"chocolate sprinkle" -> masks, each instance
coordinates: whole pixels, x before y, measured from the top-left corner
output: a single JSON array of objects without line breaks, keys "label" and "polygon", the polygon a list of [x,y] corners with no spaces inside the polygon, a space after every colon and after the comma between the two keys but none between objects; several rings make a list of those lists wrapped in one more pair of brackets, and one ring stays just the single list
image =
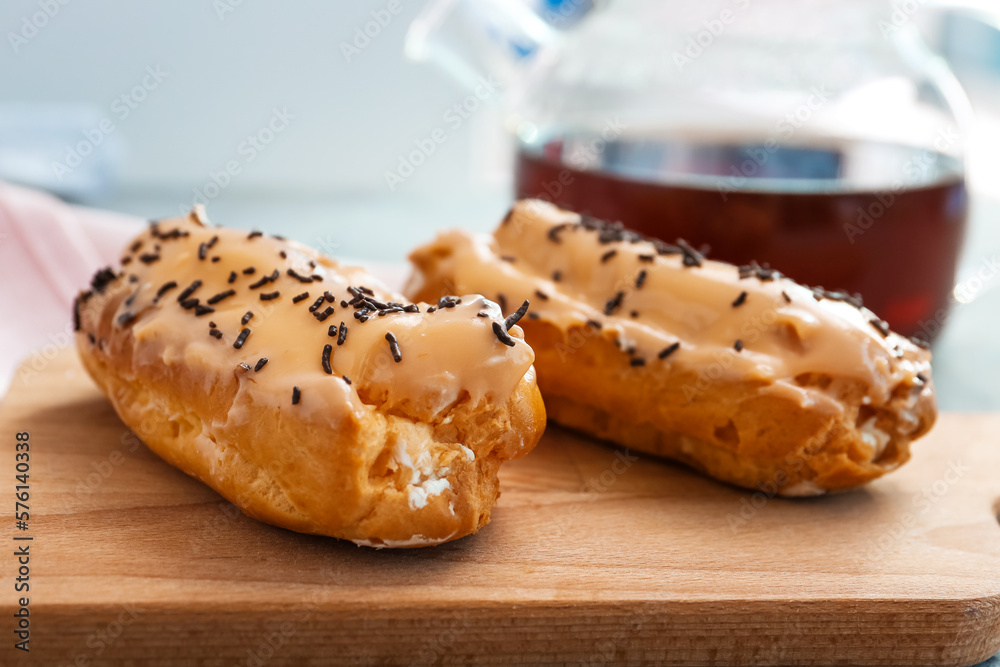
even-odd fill
[{"label": "chocolate sprinkle", "polygon": [[544,300],[548,300],[549,296],[540,290],[535,290],[535,294],[541,299]]},{"label": "chocolate sprinkle", "polygon": [[237,278],[237,273],[234,271],[232,271],[229,276],[228,279],[228,283],[231,284],[235,282]]},{"label": "chocolate sprinkle", "polygon": [[308,292],[304,292],[292,298],[292,303],[297,303],[308,298],[309,297],[309,293]]},{"label": "chocolate sprinkle", "polygon": [[561,238],[559,237],[559,233],[570,226],[568,223],[559,223],[550,228],[547,235],[550,240],[555,243],[561,243]]},{"label": "chocolate sprinkle", "polygon": [[202,280],[195,280],[192,284],[180,293],[177,298],[177,302],[182,302],[188,299],[202,284]]},{"label": "chocolate sprinkle", "polygon": [[518,309],[504,320],[504,330],[509,331],[511,327],[515,325],[527,313],[529,306],[529,301],[526,299]]},{"label": "chocolate sprinkle", "polygon": [[788,294],[784,291],[781,292],[782,297],[786,303],[791,303],[791,299]]},{"label": "chocolate sprinkle", "polygon": [[490,314],[485,311],[480,311],[477,313],[477,317],[484,318],[488,318]]},{"label": "chocolate sprinkle", "polygon": [[216,263],[220,261],[222,257],[218,256],[214,256],[211,258],[211,262]]},{"label": "chocolate sprinkle", "polygon": [[746,291],[742,291],[738,297],[732,302],[732,307],[738,307],[744,304],[747,298],[748,294]]},{"label": "chocolate sprinkle", "polygon": [[635,357],[630,360],[629,364],[633,367],[645,366],[645,359],[640,357]]},{"label": "chocolate sprinkle", "polygon": [[246,325],[250,320],[253,316],[253,314],[251,311],[247,311],[243,316],[241,319],[241,325]]},{"label": "chocolate sprinkle", "polygon": [[328,329],[328,336],[331,337],[336,337],[338,332],[337,327],[336,325],[330,325]]},{"label": "chocolate sprinkle", "polygon": [[298,386],[294,386],[292,392],[292,404],[295,405],[300,402],[301,394],[300,388]]},{"label": "chocolate sprinkle", "polygon": [[884,320],[876,318],[869,321],[869,322],[883,337],[887,337],[890,331],[888,323]]},{"label": "chocolate sprinkle", "polygon": [[506,255],[501,255],[500,258],[501,260],[509,263],[513,263],[516,262],[516,258],[512,256]]},{"label": "chocolate sprinkle", "polygon": [[258,373],[268,362],[268,358],[262,356],[257,362],[253,370]]},{"label": "chocolate sprinkle", "polygon": [[185,309],[185,310],[189,310],[195,308],[199,303],[199,298],[190,298],[185,300],[180,303],[181,307]]},{"label": "chocolate sprinkle", "polygon": [[[320,295],[309,308],[308,311],[314,313],[325,301],[325,297]],[[342,304],[343,307],[346,307],[346,304]]]},{"label": "chocolate sprinkle", "polygon": [[650,241],[656,250],[658,255],[668,255],[681,254],[682,250],[678,246],[666,243],[658,239],[651,239]]},{"label": "chocolate sprinkle", "polygon": [[179,284],[175,281],[169,281],[163,285],[159,288],[156,294],[156,299],[160,298],[167,292],[172,289],[175,289]]},{"label": "chocolate sprinkle", "polygon": [[211,328],[213,329],[210,329],[209,334],[217,339],[221,339],[223,335],[223,333],[219,330],[215,328]]},{"label": "chocolate sprinkle", "polygon": [[322,322],[335,312],[333,307],[329,307],[322,312],[315,312],[314,315],[318,321]]},{"label": "chocolate sprinkle", "polygon": [[557,270],[555,271],[554,271],[552,275],[552,279],[555,283],[561,281],[562,275],[561,271]]},{"label": "chocolate sprinkle", "polygon": [[160,259],[160,255],[156,253],[145,253],[139,256],[139,260],[145,264],[150,264],[159,260]]},{"label": "chocolate sprinkle", "polygon": [[195,305],[195,315],[200,317],[206,314],[214,313],[215,309],[209,306],[203,305]]},{"label": "chocolate sprinkle", "polygon": [[813,297],[818,301],[826,299],[848,303],[858,309],[863,308],[863,301],[861,295],[856,293],[852,295],[844,291],[833,291],[827,290],[822,287],[812,287]]},{"label": "chocolate sprinkle", "polygon": [[269,293],[260,293],[260,300],[265,301],[276,299],[280,295],[280,291],[276,291]]},{"label": "chocolate sprinkle", "polygon": [[617,294],[606,302],[604,310],[605,315],[613,315],[620,307],[625,294],[624,291],[619,291]]},{"label": "chocolate sprinkle", "polygon": [[262,287],[270,282],[270,276],[263,276],[257,281],[249,285],[249,289],[256,289]]},{"label": "chocolate sprinkle", "polygon": [[734,343],[734,349],[738,352],[742,351],[743,349],[743,344],[742,340],[737,339]]},{"label": "chocolate sprinkle", "polygon": [[246,340],[252,331],[248,328],[243,328],[236,339],[233,344],[234,349],[241,349]]},{"label": "chocolate sprinkle", "polygon": [[242,273],[245,275],[250,275],[254,274],[256,270],[255,267],[251,266],[244,269],[243,269]]},{"label": "chocolate sprinkle", "polygon": [[600,262],[605,263],[612,258],[617,254],[617,249],[611,249],[601,255]]},{"label": "chocolate sprinkle", "polygon": [[498,340],[509,347],[514,347],[515,342],[500,323],[494,321],[492,324],[492,328]]},{"label": "chocolate sprinkle", "polygon": [[199,260],[203,260],[206,258],[208,249],[209,247],[207,243],[202,243],[199,245],[198,256]]},{"label": "chocolate sprinkle", "polygon": [[450,296],[444,296],[439,299],[437,306],[439,308],[452,308],[461,303],[461,297]]},{"label": "chocolate sprinkle", "polygon": [[325,290],[323,294],[323,295],[327,302],[333,303],[336,301],[335,296],[329,290]]},{"label": "chocolate sprinkle", "polygon": [[227,298],[236,294],[235,290],[231,289],[222,292],[217,294],[213,296],[209,299],[207,301],[208,304],[213,305]]},{"label": "chocolate sprinkle", "polygon": [[286,251],[282,250],[279,252],[279,256],[283,259],[287,259],[287,255]]},{"label": "chocolate sprinkle", "polygon": [[769,264],[765,263],[762,266],[753,260],[750,264],[738,266],[739,279],[745,279],[755,277],[764,282],[773,280],[781,276],[780,272],[774,270],[770,268]]},{"label": "chocolate sprinkle", "polygon": [[353,383],[352,382],[348,376],[344,375],[343,374],[342,378],[347,385],[351,385]]},{"label": "chocolate sprinkle", "polygon": [[662,360],[666,358],[678,350],[680,346],[680,342],[676,342],[665,348],[658,353],[658,358]]},{"label": "chocolate sprinkle", "polygon": [[391,353],[395,362],[399,363],[402,358],[401,352],[396,338],[393,333],[387,332],[384,337],[388,341]]},{"label": "chocolate sprinkle", "polygon": [[587,320],[586,324],[591,327],[595,329],[600,330],[602,329],[602,325],[599,321],[593,320]]},{"label": "chocolate sprinkle", "polygon": [[289,268],[286,273],[291,277],[303,283],[309,283],[313,282],[312,276],[304,276],[298,273],[293,269]]},{"label": "chocolate sprinkle", "polygon": [[136,318],[135,314],[131,312],[126,312],[119,316],[118,321],[119,326],[125,327],[133,323]]},{"label": "chocolate sprinkle", "polygon": [[342,321],[339,326],[338,333],[337,345],[339,346],[343,345],[346,340],[347,335],[348,331],[346,323]]},{"label": "chocolate sprinkle", "polygon": [[645,254],[641,254],[637,256],[640,262],[652,262],[656,259],[654,255]]},{"label": "chocolate sprinkle", "polygon": [[323,369],[326,374],[331,375],[333,371],[332,370],[330,362],[330,356],[332,352],[332,345],[326,344],[323,349],[321,357],[321,361]]},{"label": "chocolate sprinkle", "polygon": [[636,279],[635,285],[636,289],[641,289],[643,286],[647,277],[647,272],[644,268],[643,270],[641,270]]},{"label": "chocolate sprinkle", "polygon": [[689,245],[687,242],[682,239],[677,239],[676,244],[681,250],[683,254],[683,265],[686,267],[700,267],[704,259],[705,259],[703,254]]},{"label": "chocolate sprinkle", "polygon": [[91,289],[95,292],[99,294],[103,293],[108,285],[118,279],[118,277],[110,267],[109,267],[96,271],[91,280]]}]

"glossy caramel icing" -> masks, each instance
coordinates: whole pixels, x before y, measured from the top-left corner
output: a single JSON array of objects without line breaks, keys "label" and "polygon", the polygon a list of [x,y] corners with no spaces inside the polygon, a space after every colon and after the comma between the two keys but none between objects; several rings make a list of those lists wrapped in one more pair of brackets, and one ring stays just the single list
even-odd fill
[{"label": "glossy caramel icing", "polygon": [[[752,381],[760,392],[791,397],[804,407],[837,413],[843,406],[822,388],[795,380],[809,373],[858,379],[868,387],[867,402],[874,406],[887,404],[900,384],[914,387],[913,401],[920,392],[930,392],[930,352],[893,332],[855,296],[804,287],[765,266],[738,266],[709,260],[691,247],[648,240],[627,230],[560,209],[540,200],[518,202],[492,236],[457,230],[440,233],[435,242],[417,253],[434,253],[440,274],[449,276],[459,288],[480,291],[488,297],[513,305],[531,299],[531,315],[563,328],[589,326],[612,338],[634,366],[673,365],[696,370],[712,381],[721,378]],[[420,293],[423,277],[419,271],[412,277],[406,293]]]}]

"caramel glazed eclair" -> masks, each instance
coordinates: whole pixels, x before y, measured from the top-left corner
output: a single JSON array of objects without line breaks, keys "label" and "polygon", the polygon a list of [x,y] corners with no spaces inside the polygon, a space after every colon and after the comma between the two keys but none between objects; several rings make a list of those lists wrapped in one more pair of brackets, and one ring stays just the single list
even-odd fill
[{"label": "caramel glazed eclair", "polygon": [[497,305],[477,296],[447,297],[433,305],[406,303],[361,269],[344,267],[304,246],[278,237],[205,226],[204,213],[197,209],[187,218],[155,222],[133,242],[122,259],[123,271],[100,270],[89,289],[78,297],[75,310],[78,350],[86,368],[122,418],[164,460],[208,484],[250,516],[295,531],[328,535],[375,547],[413,547],[437,544],[473,533],[486,524],[499,493],[497,475],[501,462],[524,454],[538,443],[546,418],[532,367],[533,355],[519,327],[506,324]]},{"label": "caramel glazed eclair", "polygon": [[412,298],[427,299],[444,292],[477,292],[496,299],[502,307],[531,298],[533,310],[522,323],[527,341],[535,350],[538,379],[549,416],[556,422],[641,451],[673,458],[726,482],[790,496],[814,495],[856,487],[898,467],[909,458],[909,442],[929,431],[936,417],[929,352],[890,330],[855,296],[801,286],[764,265],[739,266],[710,260],[681,240],[674,244],[651,240],[612,224],[562,210],[542,201],[519,201],[491,237],[459,231],[445,232],[410,256],[416,268],[406,291]]}]

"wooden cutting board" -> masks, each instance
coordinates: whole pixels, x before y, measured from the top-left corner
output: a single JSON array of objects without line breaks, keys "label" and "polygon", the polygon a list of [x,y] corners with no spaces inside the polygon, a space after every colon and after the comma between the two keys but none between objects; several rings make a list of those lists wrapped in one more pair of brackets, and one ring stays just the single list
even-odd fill
[{"label": "wooden cutting board", "polygon": [[[861,491],[820,499],[783,500],[718,484],[668,462],[638,456],[552,427],[534,453],[502,470],[502,498],[489,525],[475,536],[435,548],[401,551],[367,549],[331,539],[301,535],[249,520],[207,487],[161,462],[125,428],[82,370],[73,351],[50,352],[26,363],[0,407],[4,532],[8,535],[1,596],[2,664],[131,665],[148,661],[204,665],[529,663],[744,665],[970,665],[1000,651],[1000,415],[945,414],[931,435],[916,445],[912,463]],[[13,649],[15,545],[30,544],[30,654]],[[28,532],[14,529],[15,432],[30,432],[30,523]]]}]

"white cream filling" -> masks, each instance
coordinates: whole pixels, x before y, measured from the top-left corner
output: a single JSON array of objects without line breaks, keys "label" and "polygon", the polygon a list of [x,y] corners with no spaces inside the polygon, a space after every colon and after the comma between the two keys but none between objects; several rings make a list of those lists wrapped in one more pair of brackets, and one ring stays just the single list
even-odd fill
[{"label": "white cream filling", "polygon": [[806,480],[781,490],[779,495],[790,497],[801,497],[823,495],[828,491],[818,486],[812,481]]},{"label": "white cream filling", "polygon": [[877,418],[873,417],[863,423],[859,430],[862,441],[873,448],[873,454],[872,459],[878,458],[885,449],[890,439],[890,435],[875,426]]},{"label": "white cream filling", "polygon": [[350,540],[358,546],[363,546],[372,547],[376,549],[389,548],[402,548],[416,546],[431,546],[443,543],[451,538],[454,534],[454,532],[443,538],[431,538],[418,534],[406,540]]},{"label": "white cream filling", "polygon": [[408,503],[411,510],[421,509],[426,506],[429,498],[440,494],[451,487],[450,481],[446,477],[450,471],[448,467],[435,469],[429,452],[423,447],[419,453],[415,462],[408,449],[406,442],[401,440],[396,443],[394,450],[394,457],[397,463],[402,467],[408,468],[412,473],[408,484]]},{"label": "white cream filling", "polygon": [[439,494],[445,490],[451,488],[450,483],[448,479],[439,478],[426,480],[420,484],[409,487],[409,505],[412,510],[420,509],[426,506],[429,497]]}]

